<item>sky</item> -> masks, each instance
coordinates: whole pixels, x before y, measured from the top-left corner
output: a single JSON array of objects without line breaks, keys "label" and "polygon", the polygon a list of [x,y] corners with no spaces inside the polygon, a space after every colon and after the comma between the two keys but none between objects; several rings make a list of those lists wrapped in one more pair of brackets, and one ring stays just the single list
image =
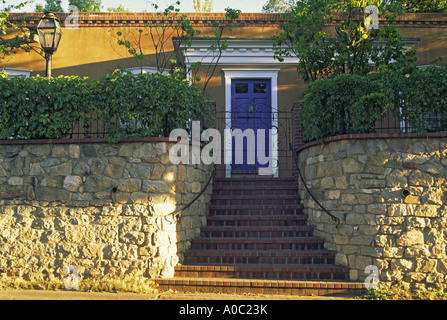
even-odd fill
[{"label": "sky", "polygon": [[[117,7],[121,5],[133,12],[149,11],[150,12],[154,11],[153,6],[150,4],[156,2],[162,10],[172,4],[175,4],[176,0],[102,0],[103,11],[107,11],[107,8],[112,7]],[[238,9],[245,13],[252,12],[262,12],[262,6],[269,0],[213,0],[213,12],[224,12],[225,8],[230,7],[234,9]],[[180,0],[181,4],[180,6],[181,12],[194,12],[193,4],[193,0]],[[45,5],[45,0],[34,0],[20,11],[32,12],[37,4]],[[26,1],[24,0],[6,0],[6,4],[16,4]],[[68,6],[68,0],[62,0],[62,6],[66,12]]]}]

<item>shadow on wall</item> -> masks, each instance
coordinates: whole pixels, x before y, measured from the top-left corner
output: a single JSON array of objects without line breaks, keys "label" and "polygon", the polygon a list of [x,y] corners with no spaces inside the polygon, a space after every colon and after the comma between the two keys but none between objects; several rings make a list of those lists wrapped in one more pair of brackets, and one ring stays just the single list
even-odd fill
[{"label": "shadow on wall", "polygon": [[336,263],[350,268],[350,280],[355,281],[363,281],[370,274],[365,272],[366,268],[371,265],[378,267],[380,281],[388,283],[398,282],[417,288],[429,288],[446,289],[447,257],[445,249],[447,243],[445,238],[447,222],[446,204],[447,200],[447,146],[445,133],[437,133],[420,138],[413,134],[393,139],[379,138],[374,135],[358,135],[350,139],[342,136],[338,138],[333,137],[324,144],[302,147],[299,155],[302,171],[309,187],[329,211],[341,220],[341,225],[337,228],[335,223],[319,209],[305,191],[301,192],[305,212],[309,217],[309,222],[315,226],[316,235],[323,237],[327,248],[337,252]]},{"label": "shadow on wall", "polygon": [[168,151],[173,144],[162,138],[146,138],[139,142],[122,142],[117,144],[97,143],[72,143],[68,141],[37,144],[29,143],[0,145],[0,274],[36,282],[60,280],[67,276],[64,270],[69,266],[75,266],[81,278],[120,280],[130,277],[134,280],[138,278],[172,277],[175,265],[183,259],[183,253],[190,245],[190,241],[200,233],[200,229],[205,223],[212,186],[188,209],[175,216],[171,213],[182,208],[200,192],[208,180],[212,167],[204,165],[170,165]]}]

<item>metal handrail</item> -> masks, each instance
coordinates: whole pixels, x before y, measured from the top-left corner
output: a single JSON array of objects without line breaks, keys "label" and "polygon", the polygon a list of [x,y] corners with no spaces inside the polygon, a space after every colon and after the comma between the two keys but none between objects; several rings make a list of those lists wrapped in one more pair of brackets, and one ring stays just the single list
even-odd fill
[{"label": "metal handrail", "polygon": [[298,173],[303,184],[306,190],[311,197],[319,206],[324,212],[330,216],[333,221],[337,223],[336,227],[337,229],[341,222],[337,217],[332,214],[325,208],[323,206],[316,198],[312,193],[308,187],[301,172],[298,162],[295,152],[295,151],[291,143],[289,145]]},{"label": "metal handrail", "polygon": [[198,195],[186,205],[182,208],[178,209],[171,213],[169,215],[178,216],[180,212],[185,210],[189,208],[193,203],[197,201],[197,200],[205,191],[208,187],[211,182],[212,178],[215,176],[216,170],[216,166],[214,163],[214,167],[207,182]]}]

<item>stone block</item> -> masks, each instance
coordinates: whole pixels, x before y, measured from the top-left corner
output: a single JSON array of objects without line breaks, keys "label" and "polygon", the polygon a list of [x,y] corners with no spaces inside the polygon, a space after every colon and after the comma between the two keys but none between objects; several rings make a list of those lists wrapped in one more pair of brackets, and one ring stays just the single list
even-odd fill
[{"label": "stone block", "polygon": [[343,171],[345,174],[358,173],[362,172],[365,165],[352,158],[348,158],[343,160],[342,161],[342,165]]},{"label": "stone block", "polygon": [[350,244],[353,245],[373,245],[374,241],[374,236],[366,235],[358,235],[360,236],[355,236],[350,239]]},{"label": "stone block", "polygon": [[165,171],[165,166],[161,164],[156,164],[158,165],[154,165],[152,173],[152,180],[161,180],[161,178],[163,174]]},{"label": "stone block", "polygon": [[418,272],[431,273],[435,271],[436,269],[437,264],[437,260],[433,259],[416,259],[416,266],[415,271]]},{"label": "stone block", "polygon": [[76,192],[78,191],[81,184],[82,184],[82,180],[81,177],[77,176],[66,176],[64,180],[63,186],[64,188],[65,189],[72,192]]},{"label": "stone block", "polygon": [[437,217],[438,215],[438,211],[440,207],[436,205],[431,205],[428,204],[424,205],[419,205],[415,206],[414,213],[415,216],[420,217]]},{"label": "stone block", "polygon": [[[167,182],[174,182],[177,178],[177,166],[175,166],[173,165],[166,168],[165,172],[163,174],[162,179]],[[200,181],[200,175],[197,180],[195,181]]]},{"label": "stone block", "polygon": [[346,204],[353,205],[358,203],[356,197],[352,194],[342,194],[341,201],[342,204]]},{"label": "stone block", "polygon": [[387,214],[387,205],[385,204],[370,204],[368,205],[367,206],[367,212],[373,214],[379,215],[383,215]]},{"label": "stone block", "polygon": [[80,246],[79,250],[82,258],[92,260],[102,259],[102,245],[96,244],[85,244],[87,245]]},{"label": "stone block", "polygon": [[372,150],[369,151],[372,152],[368,154],[369,156],[366,162],[368,166],[379,166],[379,167],[383,166],[390,160],[391,152],[388,150],[384,150],[377,152],[377,153]]},{"label": "stone block", "polygon": [[54,176],[67,176],[72,174],[72,161],[67,161],[67,162],[54,166],[50,168],[49,175]]},{"label": "stone block", "polygon": [[363,214],[355,213],[351,213],[346,215],[346,219],[345,223],[349,225],[354,225],[358,226],[363,224],[365,223],[365,219]]},{"label": "stone block", "polygon": [[128,164],[126,167],[126,171],[129,175],[131,178],[150,179],[151,179],[152,171],[152,166],[147,164],[141,164]]},{"label": "stone block", "polygon": [[80,147],[82,155],[85,157],[97,157],[97,152],[95,146],[90,144],[82,144]]},{"label": "stone block", "polygon": [[25,148],[26,151],[31,154],[38,157],[44,157],[48,156],[51,152],[51,148],[49,144],[43,144],[41,145],[27,145]]},{"label": "stone block", "polygon": [[143,204],[148,202],[148,194],[143,192],[133,192],[130,197],[132,203]]},{"label": "stone block", "polygon": [[327,192],[327,199],[334,200],[336,200],[340,198],[340,190],[331,190]]},{"label": "stone block", "polygon": [[87,176],[83,186],[84,188],[84,192],[92,192],[94,193],[106,190],[107,189],[111,188],[112,184],[112,179],[108,177],[100,176]]},{"label": "stone block", "polygon": [[121,232],[119,236],[120,243],[121,242],[127,244],[133,244],[140,245],[144,243],[145,239],[145,235],[143,232],[133,231],[127,231],[125,232]]},{"label": "stone block", "polygon": [[147,180],[143,180],[142,189],[142,191],[150,193],[165,193],[169,191],[169,187],[166,182],[162,181]]},{"label": "stone block", "polygon": [[346,177],[344,176],[340,177],[336,177],[334,178],[335,184],[337,189],[344,190],[348,189],[348,182]]},{"label": "stone block", "polygon": [[321,179],[321,185],[322,189],[334,189],[335,186],[334,179],[330,177],[326,177],[326,178]]},{"label": "stone block", "polygon": [[90,168],[90,171],[92,175],[100,175],[104,173],[105,167],[106,165],[104,161],[98,158],[90,158],[87,162]]},{"label": "stone block", "polygon": [[89,166],[86,162],[82,161],[79,161],[74,165],[73,172],[74,175],[85,176],[87,176],[91,174],[91,171]]},{"label": "stone block", "polygon": [[128,192],[134,192],[140,190],[141,186],[141,180],[139,179],[120,179],[118,182],[118,189],[119,191]]},{"label": "stone block", "polygon": [[60,189],[37,186],[35,189],[35,194],[36,200],[41,201],[70,201],[71,199],[71,194],[69,191]]},{"label": "stone block", "polygon": [[72,158],[79,158],[80,156],[80,147],[81,146],[72,144],[68,146],[68,155]]},{"label": "stone block", "polygon": [[105,172],[104,170],[105,175],[111,178],[121,178],[123,175],[124,169],[124,165],[116,164],[108,164],[105,168]]},{"label": "stone block", "polygon": [[433,185],[433,176],[427,173],[422,172],[418,170],[416,170],[411,172],[408,179],[410,185],[415,186],[422,186],[429,187]]},{"label": "stone block", "polygon": [[424,243],[424,235],[421,231],[414,229],[404,233],[396,239],[396,244],[401,247],[408,247],[418,245],[423,245]]},{"label": "stone block", "polygon": [[23,178],[21,177],[13,177],[9,178],[7,182],[8,182],[9,185],[14,186],[20,186],[24,184]]}]

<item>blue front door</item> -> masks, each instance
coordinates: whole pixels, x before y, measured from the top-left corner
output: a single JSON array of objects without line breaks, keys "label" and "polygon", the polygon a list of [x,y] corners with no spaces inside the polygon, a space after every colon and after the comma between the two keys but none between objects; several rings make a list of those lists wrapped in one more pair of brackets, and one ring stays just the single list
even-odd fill
[{"label": "blue front door", "polygon": [[[269,130],[272,126],[271,91],[271,83],[269,79],[240,79],[236,80],[232,80],[231,89],[231,129],[239,129],[244,133],[243,144],[235,142],[237,138],[233,137],[232,162],[232,171],[250,171],[254,173],[261,167],[267,167],[269,164],[260,164],[257,155],[259,146],[259,142],[257,136],[260,129],[264,129],[265,137],[261,138],[265,141],[265,150],[260,150],[265,157],[269,156],[269,141],[268,136]],[[246,129],[251,129],[254,134],[252,141],[248,138],[251,131]],[[236,163],[237,158],[244,160],[241,164]]]}]

